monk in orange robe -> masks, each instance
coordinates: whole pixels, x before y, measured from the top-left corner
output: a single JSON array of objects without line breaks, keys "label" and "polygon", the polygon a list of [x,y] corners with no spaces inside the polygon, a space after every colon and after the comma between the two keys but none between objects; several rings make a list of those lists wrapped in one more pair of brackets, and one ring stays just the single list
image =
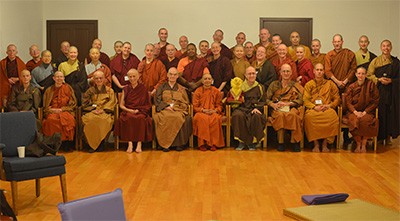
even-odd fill
[{"label": "monk in orange robe", "polygon": [[43,134],[47,136],[51,136],[57,132],[61,133],[62,139],[64,141],[72,141],[74,138],[75,126],[76,128],[75,119],[75,112],[77,101],[72,87],[64,82],[64,75],[61,71],[57,71],[54,75],[55,84],[47,89],[44,94],[43,103],[44,114],[43,127]]},{"label": "monk in orange robe", "polygon": [[222,109],[221,94],[219,90],[215,87],[211,85],[213,80],[211,74],[204,74],[202,80],[203,78],[203,86],[198,88],[194,93],[193,98],[193,107],[195,114],[193,120],[193,134],[198,137],[199,149],[203,151],[207,150],[208,147],[210,150],[215,151],[219,147],[224,147],[224,141],[222,131]]},{"label": "monk in orange robe", "polygon": [[311,61],[313,66],[314,66],[319,63],[324,64],[325,62],[325,55],[327,54],[320,52],[321,44],[320,40],[318,39],[313,39],[311,43],[312,54],[310,58],[310,62]]},{"label": "monk in orange robe", "polygon": [[288,50],[286,45],[284,44],[280,44],[277,49],[278,57],[273,60],[272,59],[272,63],[275,68],[276,74],[277,74],[277,78],[280,78],[279,73],[280,73],[280,69],[284,63],[288,64],[291,66],[292,72],[291,80],[292,80],[296,81],[297,79],[298,74],[297,73],[297,69],[296,65],[293,61],[288,53]]},{"label": "monk in orange robe", "polygon": [[17,56],[18,51],[16,45],[10,44],[7,48],[7,57],[0,61],[0,109],[6,107],[7,101],[11,91],[12,86],[19,82],[19,76],[22,70],[26,69],[25,63]]},{"label": "monk in orange robe", "polygon": [[147,44],[145,47],[145,59],[141,61],[138,67],[138,71],[141,75],[141,79],[144,85],[150,93],[152,95],[156,94],[155,93],[157,88],[167,80],[167,73],[164,64],[158,59],[153,57],[154,48],[155,48],[153,44]]}]

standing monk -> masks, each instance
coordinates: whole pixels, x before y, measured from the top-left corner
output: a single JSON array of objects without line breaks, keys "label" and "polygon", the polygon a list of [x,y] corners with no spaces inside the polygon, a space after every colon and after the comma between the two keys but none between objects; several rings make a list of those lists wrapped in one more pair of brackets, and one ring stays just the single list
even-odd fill
[{"label": "standing monk", "polygon": [[267,90],[270,84],[277,79],[277,75],[275,71],[275,69],[271,62],[266,59],[266,49],[262,46],[261,46],[257,48],[256,53],[256,59],[252,64],[252,65],[256,70],[257,73],[256,78],[257,82],[263,85],[265,90]]},{"label": "standing monk", "polygon": [[295,61],[297,60],[296,51],[298,50],[296,50],[298,46],[302,46],[304,48],[305,52],[305,57],[309,59],[311,57],[311,53],[310,48],[304,45],[300,44],[300,36],[298,32],[292,32],[290,35],[290,40],[292,44],[292,45],[288,47],[288,52],[292,60]]},{"label": "standing monk", "polygon": [[255,54],[258,48],[258,47],[263,46],[266,50],[266,59],[271,61],[272,57],[273,58],[275,53],[275,49],[271,42],[269,41],[270,35],[269,30],[265,28],[262,28],[259,33],[259,36],[260,42],[254,46],[254,52]]},{"label": "standing monk", "polygon": [[63,41],[62,43],[61,41],[60,48],[61,53],[54,61],[54,66],[57,70],[58,68],[58,67],[61,63],[66,61],[68,60],[68,56],[69,52],[70,44],[68,41]]},{"label": "standing monk", "polygon": [[[176,58],[180,59],[187,56],[187,54],[186,54],[188,43],[189,45],[188,38],[185,36],[181,36],[179,39],[179,44],[181,48],[180,50],[176,51],[175,56]],[[167,70],[169,70],[168,68]]]},{"label": "standing monk", "polygon": [[168,30],[165,28],[160,28],[158,32],[159,42],[155,44],[156,50],[154,50],[155,54],[155,58],[159,58],[157,59],[163,60],[167,57],[166,52],[166,45],[170,44],[167,42],[168,36]]},{"label": "standing monk", "polygon": [[41,53],[37,45],[33,44],[29,49],[29,54],[31,55],[32,59],[27,62],[26,65],[26,69],[31,72],[31,71],[42,63],[41,59],[40,57]]},{"label": "standing monk", "polygon": [[32,85],[40,89],[42,94],[44,93],[46,89],[54,84],[53,76],[55,71],[54,68],[51,63],[52,61],[52,53],[48,50],[44,50],[41,54],[41,58],[42,62],[41,65],[32,70],[31,75],[32,75],[32,79],[31,81]]},{"label": "standing monk", "polygon": [[222,99],[221,94],[217,88],[211,85],[213,79],[210,74],[204,74],[202,80],[203,78],[203,86],[198,88],[194,93],[193,98],[193,107],[195,114],[193,120],[193,134],[198,137],[199,149],[204,152],[208,148],[214,152],[216,149],[224,146],[224,139],[222,131]]},{"label": "standing monk", "polygon": [[[229,89],[226,85],[228,81],[232,78],[233,70],[232,65],[230,61],[227,56],[223,56],[221,53],[221,47],[220,43],[216,42],[214,42],[211,46],[212,56],[209,57],[209,62],[208,60],[210,72],[214,80],[214,81],[213,85],[218,88],[218,90],[222,92],[227,93]],[[231,52],[229,49],[228,50]]]},{"label": "standing monk", "polygon": [[358,43],[360,47],[360,49],[356,52],[355,52],[357,67],[363,67],[367,70],[371,61],[378,56],[368,50],[369,43],[370,43],[368,38],[366,35],[362,35],[359,39]]},{"label": "standing monk", "polygon": [[0,109],[6,106],[7,102],[12,86],[19,83],[19,76],[22,70],[26,69],[25,63],[17,56],[17,47],[13,44],[7,45],[7,52],[6,50],[7,57],[1,60],[0,63]]},{"label": "standing monk", "polygon": [[[92,43],[92,48],[97,48],[100,54],[99,61],[103,64],[105,64],[108,68],[110,65],[110,60],[109,56],[105,53],[101,51],[102,45],[102,41],[99,39],[94,39]],[[91,59],[92,59],[90,56],[90,51],[89,54],[86,58],[85,60],[85,64],[87,64],[91,63]]]},{"label": "standing monk", "polygon": [[88,82],[90,86],[94,86],[95,84],[94,78],[94,73],[99,70],[100,71],[104,74],[103,78],[105,86],[110,87],[111,87],[111,81],[112,83],[111,75],[111,71],[108,66],[104,64],[99,60],[101,56],[98,48],[91,48],[89,52],[89,55],[91,59],[90,63],[89,63],[85,65],[85,69],[87,74]]},{"label": "standing monk", "polygon": [[297,67],[297,75],[298,73],[297,82],[299,83],[303,86],[309,81],[313,79],[314,77],[313,70],[313,66],[311,62],[308,58],[305,57],[305,51],[303,47],[304,46],[299,46],[296,48],[297,52],[296,53],[297,59],[296,63]]},{"label": "standing monk", "polygon": [[290,65],[292,70],[292,80],[296,81],[298,75],[297,72],[296,63],[293,61],[288,53],[288,50],[286,45],[284,44],[280,44],[277,48],[278,57],[276,57],[273,61],[272,59],[272,64],[274,65],[277,76],[278,79],[279,77],[280,69],[282,66],[285,63]]},{"label": "standing monk", "polygon": [[160,60],[162,61],[164,65],[166,70],[168,70],[172,67],[173,67],[177,68],[178,64],[180,60],[180,59],[175,56],[176,52],[176,49],[174,45],[173,44],[169,44],[166,46],[166,50],[167,58],[163,59],[165,60]]},{"label": "standing monk", "polygon": [[321,43],[319,39],[313,39],[311,43],[312,54],[310,59],[314,67],[317,63],[325,64],[325,53],[321,53],[320,51],[321,47]]}]

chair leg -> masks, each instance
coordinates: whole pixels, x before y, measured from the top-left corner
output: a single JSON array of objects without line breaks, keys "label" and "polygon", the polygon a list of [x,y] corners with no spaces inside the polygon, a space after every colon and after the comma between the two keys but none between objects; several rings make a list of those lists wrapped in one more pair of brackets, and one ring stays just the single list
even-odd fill
[{"label": "chair leg", "polygon": [[192,148],[194,147],[194,140],[193,142],[194,138],[193,140],[193,135],[194,134],[190,135],[189,140],[189,147]]},{"label": "chair leg", "polygon": [[68,200],[67,199],[67,192],[66,179],[66,175],[64,174],[62,174],[58,177],[60,177],[61,189],[62,191],[63,201],[65,204]]},{"label": "chair leg", "polygon": [[18,212],[17,211],[17,201],[18,197],[17,196],[18,192],[17,181],[11,181],[11,189],[12,193],[13,209],[16,216]]},{"label": "chair leg", "polygon": [[268,126],[266,126],[265,129],[265,134],[263,143],[263,147],[265,150],[266,152],[267,150],[267,146],[268,142],[267,144],[268,140]]},{"label": "chair leg", "polygon": [[119,150],[119,140],[120,142],[119,136],[116,136],[114,137],[115,141],[114,139],[116,149]]},{"label": "chair leg", "polygon": [[374,151],[376,154],[377,146],[377,137],[376,135],[373,139]]},{"label": "chair leg", "polygon": [[39,197],[40,195],[40,179],[38,178],[39,179],[35,179],[36,194],[36,197]]}]

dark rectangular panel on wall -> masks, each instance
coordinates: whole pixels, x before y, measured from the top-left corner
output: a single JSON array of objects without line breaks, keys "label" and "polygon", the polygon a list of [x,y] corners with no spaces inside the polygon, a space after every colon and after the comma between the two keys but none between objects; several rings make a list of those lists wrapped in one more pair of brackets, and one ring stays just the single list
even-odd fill
[{"label": "dark rectangular panel on wall", "polygon": [[284,44],[291,45],[289,37],[291,32],[295,31],[299,33],[300,37],[300,43],[310,47],[313,36],[313,18],[260,18],[260,28],[267,28],[272,36],[274,34],[280,34]]},{"label": "dark rectangular panel on wall", "polygon": [[69,41],[71,46],[76,46],[78,49],[78,57],[79,61],[83,62],[85,58],[88,54],[92,44],[92,41],[96,38],[98,38],[98,20],[47,20],[47,49],[51,51],[53,55],[53,59],[58,57],[61,53],[60,48],[60,43],[64,41]]}]

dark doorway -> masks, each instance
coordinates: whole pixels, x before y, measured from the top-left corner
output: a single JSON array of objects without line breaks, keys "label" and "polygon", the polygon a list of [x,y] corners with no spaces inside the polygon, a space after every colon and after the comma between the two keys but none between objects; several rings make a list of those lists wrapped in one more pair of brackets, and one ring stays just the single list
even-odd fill
[{"label": "dark doorway", "polygon": [[57,58],[61,54],[60,47],[60,43],[64,41],[69,41],[71,46],[76,46],[79,52],[78,57],[79,61],[84,62],[85,57],[87,56],[91,47],[93,40],[98,37],[98,20],[47,20],[47,49],[53,53],[53,58]]},{"label": "dark doorway", "polygon": [[267,28],[272,36],[274,34],[280,34],[284,44],[291,45],[289,37],[291,32],[296,31],[300,34],[300,40],[301,44],[305,45],[310,47],[313,37],[312,34],[313,34],[312,30],[313,22],[312,18],[260,18],[260,28]]}]

